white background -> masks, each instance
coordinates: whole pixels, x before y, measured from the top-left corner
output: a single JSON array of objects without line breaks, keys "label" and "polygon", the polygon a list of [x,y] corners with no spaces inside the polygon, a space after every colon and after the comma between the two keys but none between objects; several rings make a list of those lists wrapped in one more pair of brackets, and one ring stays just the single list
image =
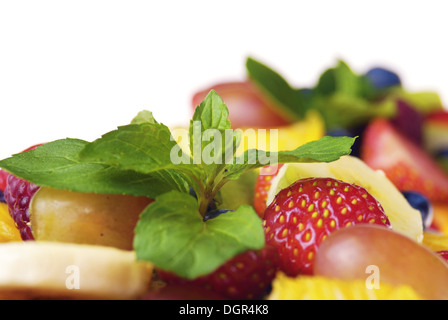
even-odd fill
[{"label": "white background", "polygon": [[407,88],[418,91],[431,90],[439,93],[444,103],[448,100],[448,83],[446,78],[448,67],[446,0],[404,1],[391,0],[361,1],[284,1],[243,0],[211,1],[186,0],[172,1],[97,1],[0,0],[0,159],[34,144],[68,137],[94,140],[104,133],[129,122],[139,110],[146,109],[152,110],[159,121],[169,125],[185,124],[191,113],[190,103],[193,93],[220,81],[245,79],[244,61],[249,54],[278,70],[292,85],[303,86],[313,85],[323,70],[342,58],[357,72],[363,72],[375,65],[389,67],[398,72]]}]

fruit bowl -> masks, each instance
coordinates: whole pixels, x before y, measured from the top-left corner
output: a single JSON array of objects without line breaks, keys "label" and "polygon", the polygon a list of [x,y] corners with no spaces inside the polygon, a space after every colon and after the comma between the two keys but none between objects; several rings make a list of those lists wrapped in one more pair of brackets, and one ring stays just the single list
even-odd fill
[{"label": "fruit bowl", "polygon": [[448,113],[435,92],[412,92],[406,89],[395,72],[377,66],[359,75],[343,61],[324,71],[315,85],[305,88],[293,87],[277,71],[250,57],[246,60],[247,80],[218,83],[200,90],[192,96],[192,118],[184,127],[170,128],[159,122],[145,109],[127,123],[91,142],[70,138],[42,143],[0,161],[0,266],[0,298],[6,299],[221,300],[369,299],[392,300],[425,299],[448,300]]}]

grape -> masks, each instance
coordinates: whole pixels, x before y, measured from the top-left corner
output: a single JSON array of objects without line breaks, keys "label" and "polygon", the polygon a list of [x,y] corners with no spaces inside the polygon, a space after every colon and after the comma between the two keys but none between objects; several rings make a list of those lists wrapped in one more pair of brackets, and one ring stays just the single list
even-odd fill
[{"label": "grape", "polygon": [[377,284],[386,283],[393,285],[409,285],[423,298],[432,300],[441,299],[448,299],[448,265],[439,255],[406,236],[380,226],[358,224],[351,227],[343,228],[332,233],[320,246],[315,258],[314,274],[318,275],[349,280],[350,279],[364,279],[371,284],[378,280]]},{"label": "grape", "polygon": [[87,244],[105,245],[127,250],[132,248],[135,226],[142,211],[152,200],[145,197],[136,197],[128,195],[118,195],[81,193],[42,187],[34,196],[30,206],[30,215],[31,229],[35,240],[43,240]]}]

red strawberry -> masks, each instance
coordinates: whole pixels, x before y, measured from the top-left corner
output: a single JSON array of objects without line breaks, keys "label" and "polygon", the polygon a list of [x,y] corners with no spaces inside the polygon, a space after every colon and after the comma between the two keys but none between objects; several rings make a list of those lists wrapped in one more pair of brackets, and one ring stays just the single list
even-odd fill
[{"label": "red strawberry", "polygon": [[266,201],[267,201],[268,193],[272,183],[272,179],[277,175],[278,171],[284,164],[274,165],[268,166],[261,168],[259,175],[257,178],[255,187],[254,198],[254,202],[253,202],[255,210],[261,218],[263,218],[264,212],[267,206]]},{"label": "red strawberry", "polygon": [[[8,206],[9,213],[14,220],[23,240],[34,240],[30,226],[29,207],[31,199],[39,187],[34,184],[8,173],[4,195],[5,201]],[[35,145],[23,151],[25,152],[33,149],[40,145]]]},{"label": "red strawberry", "polygon": [[206,89],[195,93],[192,99],[192,108],[194,109],[200,104],[211,89],[214,89],[220,96],[226,104],[229,110],[230,121],[233,128],[246,128],[250,127],[257,128],[279,128],[292,122],[280,114],[277,107],[271,102],[249,81],[236,81],[234,82],[227,82],[219,83]]},{"label": "red strawberry", "polygon": [[379,202],[362,187],[344,182],[331,178],[305,178],[297,181],[277,194],[274,200],[266,209],[263,222],[267,244],[277,247],[279,258],[279,269],[291,277],[300,274],[312,274],[313,263],[315,254],[320,244],[331,232],[345,226],[361,223],[370,223],[388,226],[391,225]]},{"label": "red strawberry", "polygon": [[275,276],[277,269],[277,252],[275,248],[266,245],[262,250],[248,250],[236,256],[225,263],[209,275],[199,277],[193,280],[189,280],[181,278],[176,275],[162,270],[158,270],[158,274],[163,280],[169,284],[181,284],[196,285],[200,286],[229,299],[245,300],[262,298]]},{"label": "red strawberry", "polygon": [[367,127],[364,135],[361,153],[361,157],[372,169],[381,169],[386,175],[396,186],[400,191],[416,191],[423,194],[433,201],[448,201],[448,175],[440,168],[432,157],[418,145],[410,141],[391,125],[391,123],[384,119],[376,119]]}]

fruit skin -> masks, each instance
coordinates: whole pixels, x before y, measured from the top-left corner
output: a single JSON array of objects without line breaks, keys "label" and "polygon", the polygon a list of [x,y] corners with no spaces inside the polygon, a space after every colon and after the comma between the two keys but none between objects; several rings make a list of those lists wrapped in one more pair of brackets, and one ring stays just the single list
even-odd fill
[{"label": "fruit skin", "polygon": [[193,110],[200,104],[212,88],[216,91],[226,104],[229,110],[229,117],[232,128],[276,128],[287,125],[292,122],[277,112],[275,107],[255,86],[250,80],[246,81],[235,81],[218,83],[204,90],[194,93],[192,100],[192,106]]},{"label": "fruit skin", "polygon": [[13,174],[9,174],[7,180],[7,184],[4,195],[6,203],[8,204],[9,213],[13,219],[17,228],[18,229],[23,240],[35,240],[31,230],[29,211],[30,202],[35,193],[39,190],[39,186],[17,177]]},{"label": "fruit skin", "polygon": [[259,250],[248,250],[234,257],[225,263],[209,275],[202,276],[192,280],[183,279],[172,273],[161,270],[157,270],[159,277],[170,285],[193,285],[202,287],[228,299],[245,300],[260,299],[265,295],[277,271],[277,250],[270,246],[266,246]]},{"label": "fruit skin", "polygon": [[426,196],[432,201],[448,201],[448,175],[441,169],[430,155],[423,149],[409,140],[393,127],[389,121],[380,118],[373,121],[366,130],[361,154],[361,158],[373,169],[378,170],[382,170],[400,191],[416,191]]},{"label": "fruit skin", "polygon": [[[335,231],[322,243],[316,255],[314,270],[314,275],[347,280],[361,279],[365,281],[369,276],[370,280],[375,279],[380,286],[383,282],[392,285],[409,285],[423,298],[432,300],[441,299],[448,300],[448,264],[438,255],[426,247],[390,229],[376,225],[360,224]],[[374,267],[368,271],[369,266]]]},{"label": "fruit skin", "polygon": [[258,215],[263,219],[265,209],[268,207],[266,202],[268,197],[268,193],[270,189],[272,183],[272,179],[276,176],[279,170],[284,164],[280,164],[278,165],[273,165],[264,167],[260,169],[260,172],[257,178],[255,188],[254,198],[253,202],[254,208]]},{"label": "fruit skin", "polygon": [[266,237],[266,243],[277,248],[279,255],[279,269],[289,276],[296,276],[300,274],[312,274],[314,258],[319,246],[329,234],[340,228],[350,225],[361,223],[378,224],[389,227],[390,223],[379,202],[362,187],[330,178],[305,178],[297,181],[288,187],[280,191],[265,211],[263,223]]}]

